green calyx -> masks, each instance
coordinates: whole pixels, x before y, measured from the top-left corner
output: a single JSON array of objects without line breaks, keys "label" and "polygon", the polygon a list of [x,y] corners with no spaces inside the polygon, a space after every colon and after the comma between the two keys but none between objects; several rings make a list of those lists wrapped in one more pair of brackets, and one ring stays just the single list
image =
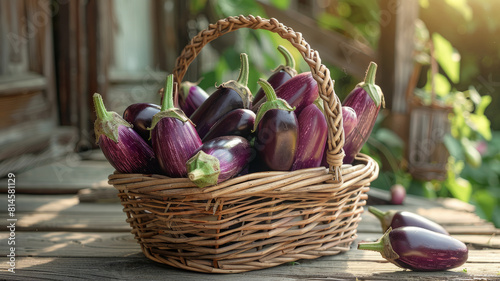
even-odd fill
[{"label": "green calyx", "polygon": [[281,65],[277,67],[277,68],[272,71],[275,73],[281,71],[287,72],[289,75],[293,77],[293,76],[297,75],[297,71],[295,69],[296,64],[294,59],[290,52],[284,47],[284,46],[280,45],[278,47],[278,51],[284,56],[285,60],[285,65]]},{"label": "green calyx", "polygon": [[260,78],[258,82],[262,88],[266,96],[266,101],[259,107],[254,124],[253,132],[255,131],[260,121],[267,111],[272,109],[276,109],[290,111],[294,111],[296,107],[291,107],[286,101],[282,99],[277,97],[275,92],[273,88],[270,83],[265,80]]},{"label": "green calyx", "polygon": [[96,113],[97,118],[94,124],[94,128],[96,139],[96,143],[98,143],[100,135],[104,135],[111,139],[118,144],[118,136],[119,132],[118,129],[120,125],[128,127],[132,127],[132,125],[122,118],[118,113],[111,111],[107,111],[106,109],[101,95],[97,93],[94,93],[93,98],[94,106]]},{"label": "green calyx", "polygon": [[394,251],[391,245],[389,235],[393,228],[389,228],[384,234],[384,235],[375,242],[361,242],[359,243],[357,248],[360,250],[367,250],[376,251],[380,253],[381,253],[382,257],[391,262],[397,265],[397,263],[393,262],[401,257]]},{"label": "green calyx", "polygon": [[375,80],[377,68],[377,64],[376,63],[372,61],[370,63],[368,68],[366,74],[364,81],[358,84],[357,87],[360,87],[364,89],[368,94],[374,102],[378,108],[381,104],[385,109],[385,101],[383,93],[379,86],[375,84]]},{"label": "green calyx", "polygon": [[187,122],[187,121],[191,122],[190,120],[184,113],[180,108],[175,107],[173,96],[174,96],[174,92],[173,73],[167,76],[164,96],[161,108],[161,111],[154,115],[152,119],[152,123],[150,128],[147,129],[153,130],[156,125],[161,119],[169,117],[171,118],[175,118],[183,122]]},{"label": "green calyx", "polygon": [[198,152],[186,162],[186,167],[188,174],[188,178],[199,187],[201,188],[214,185],[218,183],[218,179],[220,172],[220,165],[219,160],[215,157],[204,152],[200,150],[199,152]]},{"label": "green calyx", "polygon": [[244,53],[240,53],[241,66],[239,74],[237,81],[231,80],[222,84],[217,88],[229,88],[235,90],[241,98],[243,102],[244,108],[248,109],[251,105],[251,103],[253,96],[250,91],[248,87],[249,67],[248,55]]},{"label": "green calyx", "polygon": [[392,219],[394,215],[395,211],[390,211],[384,212],[374,207],[370,206],[368,207],[368,211],[377,217],[378,220],[380,221],[383,231],[386,231],[390,226],[392,222]]}]

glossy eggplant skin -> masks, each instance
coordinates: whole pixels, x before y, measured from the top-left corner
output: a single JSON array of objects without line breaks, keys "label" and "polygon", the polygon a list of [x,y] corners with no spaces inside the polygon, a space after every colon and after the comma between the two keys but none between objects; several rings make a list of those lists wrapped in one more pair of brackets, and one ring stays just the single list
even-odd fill
[{"label": "glossy eggplant skin", "polygon": [[383,94],[380,89],[375,83],[375,77],[377,66],[376,64],[372,62],[368,69],[365,81],[360,83],[347,95],[342,104],[342,105],[352,107],[356,113],[358,124],[349,135],[345,135],[344,149],[345,155],[343,162],[345,164],[351,164],[369,137],[371,133],[379,112],[381,106],[383,106],[384,102]]},{"label": "glossy eggplant skin", "polygon": [[440,225],[426,218],[414,213],[406,211],[400,211],[392,210],[384,212],[372,206],[368,207],[369,212],[376,216],[380,221],[382,226],[382,230],[385,231],[390,228],[395,229],[406,226],[414,226],[424,228],[442,234],[449,235],[449,233]]},{"label": "glossy eggplant skin", "polygon": [[171,177],[187,177],[187,172],[185,163],[191,156],[202,144],[202,142],[192,123],[187,117],[182,110],[175,106],[174,97],[173,95],[174,91],[173,73],[167,76],[165,90],[165,94],[162,103],[161,111],[153,116],[151,129],[151,140],[153,149],[160,165],[165,174]]},{"label": "glossy eggplant skin", "polygon": [[255,119],[256,117],[254,112],[248,109],[237,108],[231,111],[219,119],[210,129],[203,139],[202,138],[203,143],[209,140],[222,136],[232,136],[230,135],[240,136],[245,138],[249,138],[254,125]]},{"label": "glossy eggplant skin", "polygon": [[[247,139],[240,136],[221,136],[205,142],[186,163],[189,178],[200,187],[210,186],[227,180],[235,176],[243,170],[249,164],[252,153],[250,144]],[[218,168],[217,175],[213,175],[212,169],[214,162],[218,162]],[[199,154],[200,150],[208,155],[205,161]],[[193,161],[199,161],[194,165]],[[209,156],[216,157],[211,159]]]},{"label": "glossy eggplant skin", "polygon": [[202,142],[193,125],[189,122],[183,122],[175,118],[162,118],[156,125],[151,134],[151,138],[154,152],[158,159],[160,166],[166,175],[173,177],[187,177],[187,172],[185,164],[188,159],[192,156],[193,152],[201,146]]},{"label": "glossy eggplant skin", "polygon": [[300,133],[298,137],[298,143],[297,150],[291,170],[295,170],[307,168],[318,167],[321,165],[322,160],[326,144],[328,129],[325,117],[322,111],[314,104],[310,104],[309,106],[305,107],[298,117],[298,126],[300,130]]},{"label": "glossy eggplant skin", "polygon": [[196,129],[200,137],[203,139],[210,129],[220,118],[234,109],[245,108],[245,106],[239,94],[232,89],[226,88],[219,88],[192,114],[190,118],[193,123],[196,124]]},{"label": "glossy eggplant skin", "polygon": [[468,257],[468,250],[466,245],[453,237],[438,233],[422,228],[410,226],[406,226],[393,230],[389,232],[389,239],[392,249],[400,257],[392,262],[399,266],[416,271],[441,271],[459,267],[467,261]]},{"label": "glossy eggplant skin", "polygon": [[358,124],[357,115],[353,108],[352,108],[348,106],[342,106],[342,114],[343,120],[344,136],[346,137],[350,135],[357,125]]},{"label": "glossy eggplant skin", "polygon": [[134,173],[155,174],[160,173],[159,165],[152,149],[141,137],[138,133],[131,128],[132,126],[117,113],[112,111],[107,111],[105,107],[101,96],[96,92],[93,97],[95,110],[97,117],[94,126],[94,130],[96,137],[96,141],[109,163],[120,173]]},{"label": "glossy eggplant skin", "polygon": [[123,173],[159,174],[161,173],[159,164],[151,147],[131,128],[123,126],[118,127],[119,139],[117,143],[102,134],[99,138],[98,144],[107,160],[118,172]]},{"label": "glossy eggplant skin", "polygon": [[150,132],[147,128],[151,126],[152,117],[160,111],[160,106],[155,104],[149,103],[136,103],[128,106],[123,113],[123,117],[125,120],[133,125],[133,129],[149,144],[151,145],[150,138]]},{"label": "glossy eggplant skin", "polygon": [[256,133],[256,137],[254,146],[257,151],[257,155],[270,170],[281,171],[288,171],[292,167],[297,149],[299,132],[298,121],[294,112],[277,109],[271,109],[264,114],[257,126]]},{"label": "glossy eggplant skin", "polygon": [[188,116],[192,115],[196,109],[208,99],[209,95],[200,87],[196,83],[186,82],[182,82],[180,89],[179,101],[179,105],[183,112]]},{"label": "glossy eggplant skin", "polygon": [[[280,45],[278,49],[285,59],[286,63],[283,65],[278,66],[267,80],[268,83],[275,89],[277,88],[296,75],[297,75],[297,71],[295,69],[295,62],[290,52],[284,47]],[[253,104],[255,104],[265,97],[264,89],[260,88],[254,97]]]},{"label": "glossy eggplant skin", "polygon": [[[277,97],[282,99],[288,102],[291,107],[295,107],[295,114],[300,115],[300,112],[307,106],[313,103],[319,96],[318,90],[318,86],[316,80],[312,76],[311,72],[304,72],[295,76],[277,88],[275,90]],[[263,97],[258,103],[253,105],[252,109],[255,113],[257,111],[262,103],[267,100]]]}]

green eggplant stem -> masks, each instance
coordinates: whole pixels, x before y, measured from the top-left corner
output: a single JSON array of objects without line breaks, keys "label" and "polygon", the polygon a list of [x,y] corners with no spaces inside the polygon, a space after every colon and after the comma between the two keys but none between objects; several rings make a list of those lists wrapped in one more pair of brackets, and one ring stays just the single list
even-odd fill
[{"label": "green eggplant stem", "polygon": [[266,101],[259,108],[257,112],[254,124],[253,133],[255,131],[260,121],[267,111],[272,109],[276,109],[290,111],[294,111],[296,107],[291,107],[284,99],[278,98],[273,88],[268,81],[264,80],[265,79],[260,78],[258,83],[262,88],[266,96]]},{"label": "green eggplant stem", "polygon": [[358,244],[358,249],[361,250],[367,250],[376,251],[382,253],[384,250],[384,243],[382,239],[379,240],[375,242],[362,242]]},{"label": "green eggplant stem", "polygon": [[384,212],[374,207],[370,206],[368,208],[369,212],[376,216],[377,218],[382,219],[383,219],[386,214],[386,212]]},{"label": "green eggplant stem", "polygon": [[249,65],[248,56],[246,53],[242,53],[240,54],[241,66],[240,71],[237,80],[238,83],[245,87],[247,87],[248,83],[249,71]]},{"label": "green eggplant stem", "polygon": [[161,111],[165,111],[169,109],[171,109],[175,107],[173,96],[174,91],[173,87],[174,83],[173,74],[169,74],[171,75],[168,75],[165,83],[165,90],[164,97],[161,108]]},{"label": "green eggplant stem", "polygon": [[370,62],[369,67],[368,69],[364,80],[365,84],[375,84],[376,73],[377,69],[377,64],[374,62]]},{"label": "green eggplant stem", "polygon": [[267,102],[271,102],[272,101],[277,100],[277,96],[273,88],[270,84],[270,83],[261,78],[260,78],[258,82],[258,83],[262,88],[266,96]]},{"label": "green eggplant stem", "polygon": [[94,93],[93,97],[94,105],[98,119],[104,120],[112,118],[111,117],[111,115],[106,109],[101,95],[97,93]]},{"label": "green eggplant stem", "polygon": [[293,57],[289,51],[283,46],[279,45],[278,48],[279,52],[284,56],[285,60],[285,65],[293,69],[294,69],[296,65],[295,66],[295,61]]}]

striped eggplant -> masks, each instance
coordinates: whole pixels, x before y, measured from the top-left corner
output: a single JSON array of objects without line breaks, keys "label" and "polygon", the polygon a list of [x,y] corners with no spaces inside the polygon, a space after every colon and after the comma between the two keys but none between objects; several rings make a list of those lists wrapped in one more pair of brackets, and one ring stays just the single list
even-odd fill
[{"label": "striped eggplant", "polygon": [[[292,78],[277,88],[275,90],[276,96],[281,99],[285,100],[290,106],[296,108],[295,114],[300,115],[300,112],[307,106],[315,102],[315,101],[319,96],[318,90],[318,86],[316,81],[313,77],[311,72],[305,72],[297,75]],[[259,102],[252,107],[253,112],[257,112],[261,104],[265,102],[266,98],[262,98]]]},{"label": "striped eggplant", "polygon": [[151,145],[150,136],[150,132],[147,128],[151,127],[152,118],[155,114],[159,112],[161,107],[158,105],[150,103],[136,103],[128,106],[125,110],[123,114],[123,118],[128,122],[133,125],[133,129],[149,144]]},{"label": "striped eggplant", "polygon": [[356,127],[358,123],[357,115],[353,108],[348,106],[342,106],[342,114],[343,120],[344,136],[347,138]]},{"label": "striped eggplant", "polygon": [[179,105],[181,109],[182,109],[186,116],[190,116],[204,102],[209,96],[198,84],[192,82],[186,81],[181,83],[179,95]]},{"label": "striped eggplant", "polygon": [[222,136],[210,140],[204,143],[186,163],[186,167],[188,174],[188,178],[200,188],[217,184],[222,182],[235,176],[239,173],[246,167],[250,160],[252,153],[250,144],[245,138],[238,136]]},{"label": "striped eggplant", "polygon": [[165,174],[171,177],[187,177],[187,172],[185,163],[202,144],[202,142],[195,129],[192,123],[180,108],[175,107],[173,97],[174,93],[173,82],[173,75],[171,74],[166,78],[165,94],[160,112],[153,116],[152,124],[150,129],[151,133],[152,146],[159,163]]},{"label": "striped eggplant", "polygon": [[409,226],[414,226],[424,228],[429,230],[447,235],[449,234],[442,226],[426,218],[414,213],[406,211],[398,211],[392,210],[384,212],[372,206],[369,206],[368,211],[377,217],[381,223],[382,229],[384,232],[390,228],[395,229],[400,227]]},{"label": "striped eggplant", "polygon": [[[285,60],[285,64],[279,66],[275,69],[267,80],[271,86],[275,89],[277,88],[296,75],[297,75],[297,71],[295,69],[295,61],[293,57],[289,51],[284,47],[280,45],[278,48],[279,52],[284,56]],[[261,87],[253,98],[253,104],[258,103],[265,95],[264,91]]]},{"label": "striped eggplant", "polygon": [[292,108],[285,100],[277,98],[274,90],[268,82],[260,78],[259,83],[264,90],[266,95],[266,102],[261,105],[257,114],[254,126],[255,138],[254,146],[257,152],[257,156],[268,169],[279,171],[288,171],[292,167],[297,149],[299,130],[297,117],[294,112],[295,108]]},{"label": "striped eggplant", "polygon": [[464,243],[450,236],[419,227],[411,226],[407,226],[395,229],[389,228],[381,238],[376,242],[360,242],[357,249],[377,251],[381,253],[382,257],[401,268],[410,269],[414,271],[442,271],[458,267],[465,263],[468,258],[468,248]]},{"label": "striped eggplant", "polygon": [[241,64],[241,68],[237,81],[231,80],[220,85],[216,91],[209,96],[190,117],[191,121],[196,125],[196,129],[200,137],[203,138],[214,124],[225,114],[237,108],[250,108],[252,101],[252,95],[247,86],[249,70],[248,57],[245,53],[240,54]]},{"label": "striped eggplant", "polygon": [[[344,133],[345,139],[352,132],[357,125],[358,122],[356,112],[351,107],[347,106],[342,106],[342,114]],[[324,151],[323,158],[321,166],[323,166],[327,168],[329,168],[329,166],[327,162],[327,146],[326,144]]]},{"label": "striped eggplant", "polygon": [[109,163],[120,173],[134,173],[155,174],[160,173],[158,162],[152,149],[137,132],[132,129],[132,125],[122,118],[118,113],[111,111],[107,111],[104,105],[101,95],[97,93],[93,94],[94,107],[96,112],[97,118],[94,124],[94,129],[96,141]]},{"label": "striped eggplant", "polygon": [[298,125],[300,132],[298,139],[297,151],[295,157],[291,170],[295,170],[307,168],[318,167],[321,165],[327,139],[328,128],[324,114],[315,103],[305,107],[298,117]]},{"label": "striped eggplant", "polygon": [[379,86],[375,85],[375,79],[377,67],[377,63],[371,62],[368,68],[364,81],[360,83],[347,95],[342,104],[344,106],[348,106],[354,109],[356,113],[358,122],[355,128],[350,135],[345,135],[345,144],[343,148],[345,153],[343,161],[346,164],[351,164],[354,160],[355,157],[359,152],[370,135],[378,115],[381,106],[384,106],[384,96]]},{"label": "striped eggplant", "polygon": [[217,137],[224,136],[234,135],[241,136],[245,138],[249,137],[253,128],[256,115],[252,110],[239,108],[231,111],[222,117],[212,126],[208,132],[201,141],[205,142],[212,139]]}]

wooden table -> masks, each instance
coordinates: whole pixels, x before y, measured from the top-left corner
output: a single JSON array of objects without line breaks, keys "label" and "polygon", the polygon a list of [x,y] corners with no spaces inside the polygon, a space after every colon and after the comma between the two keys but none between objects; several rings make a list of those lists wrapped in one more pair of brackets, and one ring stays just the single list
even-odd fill
[{"label": "wooden table", "polygon": [[[55,189],[50,189],[49,180],[37,188],[28,185],[29,173],[15,175],[19,182],[26,176],[25,185],[16,186],[15,217],[7,216],[7,193],[2,193],[0,197],[1,204],[0,219],[3,223],[0,233],[1,257],[0,280],[218,280],[388,280],[500,280],[500,231],[474,214],[472,206],[452,199],[437,201],[430,201],[416,197],[408,197],[404,206],[384,205],[389,195],[385,192],[372,187],[369,203],[383,210],[395,209],[412,211],[427,217],[443,225],[453,236],[466,243],[470,249],[467,263],[450,271],[428,273],[403,270],[384,260],[379,253],[357,250],[355,244],[362,240],[374,240],[382,235],[379,221],[366,211],[358,228],[358,238],[350,251],[338,255],[309,260],[305,260],[272,268],[237,274],[204,274],[177,269],[148,260],[142,253],[139,245],[135,241],[120,204],[113,195],[113,188],[97,184],[91,189],[80,188],[80,193],[62,192],[62,185],[54,183]],[[9,271],[10,247],[15,247],[15,274]],[[100,184],[107,170],[88,165],[100,170],[94,180]],[[76,185],[83,186],[77,178],[73,183],[68,183],[67,190],[74,190]],[[4,226],[15,222],[15,232]],[[31,194],[23,194],[23,190],[30,190]],[[15,241],[15,245],[8,245],[9,241]],[[99,200],[94,200],[97,193]]]}]

